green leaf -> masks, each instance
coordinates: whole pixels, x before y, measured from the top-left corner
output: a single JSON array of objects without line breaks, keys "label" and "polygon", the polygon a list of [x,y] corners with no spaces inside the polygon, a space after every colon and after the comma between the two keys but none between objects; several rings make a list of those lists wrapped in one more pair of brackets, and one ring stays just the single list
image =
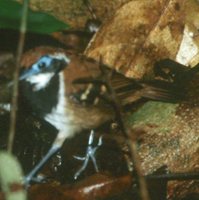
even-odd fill
[{"label": "green leaf", "polygon": [[4,151],[0,151],[0,183],[1,189],[4,193],[5,197],[6,200],[26,200],[27,198],[27,192],[22,188],[19,190],[13,191],[11,190],[11,186],[18,185],[22,184],[22,180],[23,174],[20,164],[16,158],[12,155],[9,153]]},{"label": "green leaf", "polygon": [[[28,14],[28,20],[27,31],[31,32],[47,34],[58,31],[63,30],[70,27],[70,26],[58,20],[54,17],[48,14],[40,12],[36,12],[29,9]],[[5,29],[10,29],[19,30],[21,21],[22,11],[22,5],[12,0],[0,0],[0,28]]]}]

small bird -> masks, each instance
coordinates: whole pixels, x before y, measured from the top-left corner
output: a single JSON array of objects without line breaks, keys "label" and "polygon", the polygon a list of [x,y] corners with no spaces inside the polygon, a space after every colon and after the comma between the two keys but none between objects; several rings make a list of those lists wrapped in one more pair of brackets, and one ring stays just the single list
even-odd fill
[{"label": "small bird", "polygon": [[[104,80],[104,73],[109,77],[109,83],[116,95],[116,97],[121,106],[129,105],[143,98],[159,101],[172,102],[178,101],[178,94],[173,87],[172,83],[159,80],[147,81],[139,81],[128,78],[112,69],[94,60],[79,54],[75,54],[62,49],[49,47],[39,47],[25,53],[20,64],[24,67],[19,77],[21,97],[26,103],[31,112],[40,118],[48,122],[58,130],[57,136],[46,156],[39,163],[25,178],[25,183],[28,184],[51,156],[55,154],[61,147],[65,140],[84,130],[92,130],[109,121],[115,119],[115,112],[109,100],[109,92],[106,86],[106,80]],[[103,74],[99,66],[103,65]]]}]

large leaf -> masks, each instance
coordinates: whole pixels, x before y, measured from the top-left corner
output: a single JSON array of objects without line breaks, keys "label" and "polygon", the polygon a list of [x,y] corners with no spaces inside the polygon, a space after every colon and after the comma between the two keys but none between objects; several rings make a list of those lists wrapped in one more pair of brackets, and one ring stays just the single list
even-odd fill
[{"label": "large leaf", "polygon": [[147,78],[151,78],[153,75],[153,66],[156,61],[166,58],[169,58],[178,62],[184,65],[189,65],[193,66],[199,62],[199,44],[198,40],[199,20],[199,3],[195,0],[155,0],[151,1],[147,0],[131,0],[119,7],[113,16],[108,18],[99,31],[86,50],[85,54],[89,57],[96,59],[103,58],[103,62],[122,72],[127,76],[138,79]]},{"label": "large leaf", "polygon": [[21,180],[23,176],[23,173],[20,165],[18,161],[14,156],[9,153],[4,151],[0,151],[0,184],[2,191],[3,193],[4,191],[5,199],[8,200],[26,200],[27,195],[25,189],[22,188],[22,182]]},{"label": "large leaf", "polygon": [[[58,20],[54,17],[50,15],[45,13],[32,11],[29,8],[28,15],[28,23],[27,30],[31,32],[42,33],[47,34],[45,33],[50,33],[65,29],[69,27],[68,25]],[[0,0],[0,28],[9,29],[19,29],[21,20],[22,12],[22,5],[14,1],[10,0]]]}]

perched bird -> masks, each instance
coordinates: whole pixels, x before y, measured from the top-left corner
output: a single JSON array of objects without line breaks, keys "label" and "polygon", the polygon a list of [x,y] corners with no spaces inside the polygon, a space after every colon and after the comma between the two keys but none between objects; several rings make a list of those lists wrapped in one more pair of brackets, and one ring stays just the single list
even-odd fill
[{"label": "perched bird", "polygon": [[127,78],[123,75],[103,65],[103,74],[100,68],[100,64],[94,60],[81,55],[73,54],[62,49],[57,49],[49,47],[39,47],[26,52],[23,57],[21,64],[24,68],[19,78],[20,84],[21,97],[26,103],[31,112],[52,125],[58,130],[58,134],[51,148],[45,157],[41,161],[26,177],[25,182],[29,183],[35,175],[52,155],[59,150],[65,140],[84,130],[91,130],[96,128],[108,121],[115,119],[115,112],[109,100],[109,92],[106,87],[106,80],[104,80],[104,72],[109,78],[109,83],[116,95],[116,97],[121,106],[129,105],[138,100],[144,98],[160,101],[171,102],[177,101],[179,97],[172,84],[161,80],[157,80],[145,82]]}]

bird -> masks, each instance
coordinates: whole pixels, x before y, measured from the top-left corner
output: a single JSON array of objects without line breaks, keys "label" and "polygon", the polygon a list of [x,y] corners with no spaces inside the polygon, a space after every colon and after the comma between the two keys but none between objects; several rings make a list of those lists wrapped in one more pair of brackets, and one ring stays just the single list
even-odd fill
[{"label": "bird", "polygon": [[141,99],[147,99],[166,102],[176,102],[181,98],[181,94],[176,91],[172,83],[160,80],[142,81],[129,78],[100,62],[81,54],[76,54],[67,50],[48,46],[41,46],[25,52],[21,61],[22,69],[19,78],[19,83],[20,97],[25,101],[30,112],[55,127],[59,131],[51,147],[47,153],[43,158],[24,179],[25,184],[29,184],[34,178],[34,177],[48,160],[60,149],[66,139],[73,137],[84,130],[92,130],[102,125],[107,122],[115,119],[115,113],[109,98],[109,92],[106,86],[106,81],[103,74],[108,75],[109,83],[115,93],[119,103],[122,107],[133,103]]}]

